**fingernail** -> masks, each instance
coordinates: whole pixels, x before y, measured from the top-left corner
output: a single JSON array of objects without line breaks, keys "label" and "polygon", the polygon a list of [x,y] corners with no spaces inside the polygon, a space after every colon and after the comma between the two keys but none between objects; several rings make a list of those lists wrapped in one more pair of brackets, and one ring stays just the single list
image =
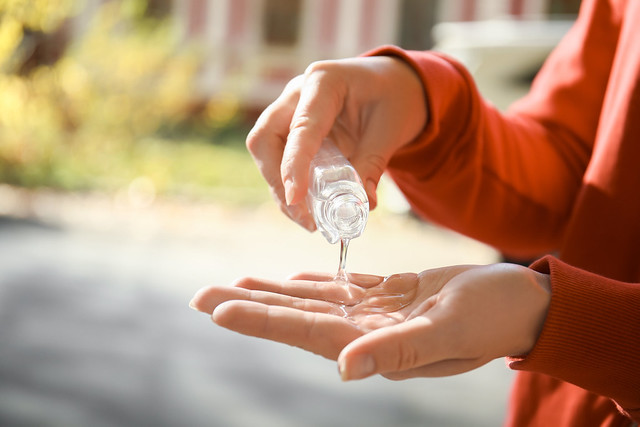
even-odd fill
[{"label": "fingernail", "polygon": [[203,312],[202,310],[198,308],[198,301],[202,299],[202,295],[205,291],[205,288],[201,288],[194,294],[189,303],[189,307],[199,312]]},{"label": "fingernail", "polygon": [[343,381],[362,379],[372,375],[375,371],[375,362],[373,358],[370,354],[362,354],[353,357],[348,368],[345,359],[340,360],[338,365],[340,374]]},{"label": "fingernail", "polygon": [[294,185],[293,180],[289,179],[287,179],[284,183],[285,194],[285,198],[287,205],[291,205],[293,200],[294,194]]}]

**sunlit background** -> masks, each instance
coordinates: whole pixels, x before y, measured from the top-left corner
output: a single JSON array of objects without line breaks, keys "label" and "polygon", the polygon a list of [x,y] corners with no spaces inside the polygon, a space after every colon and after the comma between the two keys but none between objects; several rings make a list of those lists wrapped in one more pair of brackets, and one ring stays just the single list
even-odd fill
[{"label": "sunlit background", "polygon": [[[279,94],[286,82],[315,60],[354,56],[382,44],[396,44],[408,49],[438,49],[458,58],[473,72],[482,93],[501,109],[524,94],[547,54],[569,28],[580,4],[577,0],[0,0],[0,426],[418,426],[498,426],[504,416],[511,374],[499,360],[473,373],[442,379],[424,379],[395,383],[376,378],[353,384],[341,384],[334,363],[296,349],[223,331],[186,306],[194,291],[208,284],[226,284],[243,275],[280,278],[299,270],[335,270],[339,250],[296,226],[279,213],[244,146],[244,138],[260,111]],[[459,263],[491,263],[501,258],[493,249],[416,219],[390,181],[385,178],[380,188],[381,206],[372,215],[365,234],[351,244],[349,270],[383,275]]]}]

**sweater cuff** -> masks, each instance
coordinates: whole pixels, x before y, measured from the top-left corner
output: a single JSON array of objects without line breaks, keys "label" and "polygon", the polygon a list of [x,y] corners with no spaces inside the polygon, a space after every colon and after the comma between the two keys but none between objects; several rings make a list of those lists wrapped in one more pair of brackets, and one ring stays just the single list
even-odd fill
[{"label": "sweater cuff", "polygon": [[640,304],[640,285],[615,281],[568,265],[551,256],[546,256],[529,267],[541,273],[550,274],[552,293],[551,302],[544,326],[536,344],[530,353],[523,357],[508,358],[509,367],[513,369],[543,373],[574,384],[595,393],[611,398],[621,407],[630,412],[640,407],[640,368],[637,351],[640,334],[639,308]]}]

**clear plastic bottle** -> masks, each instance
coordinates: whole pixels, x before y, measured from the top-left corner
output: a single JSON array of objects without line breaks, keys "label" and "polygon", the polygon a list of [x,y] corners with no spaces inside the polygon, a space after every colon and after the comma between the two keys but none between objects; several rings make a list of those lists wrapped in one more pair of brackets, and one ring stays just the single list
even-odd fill
[{"label": "clear plastic bottle", "polygon": [[314,218],[317,227],[330,244],[334,244],[339,240],[348,241],[361,235],[366,225],[369,211],[369,202],[361,180],[354,168],[342,154],[332,141],[325,139],[310,166],[310,174],[309,189],[307,197],[308,206]]}]

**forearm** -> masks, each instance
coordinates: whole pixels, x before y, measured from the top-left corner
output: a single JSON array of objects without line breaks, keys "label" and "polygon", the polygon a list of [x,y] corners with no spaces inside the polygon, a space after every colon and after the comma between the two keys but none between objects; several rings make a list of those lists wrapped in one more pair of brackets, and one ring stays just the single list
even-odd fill
[{"label": "forearm", "polygon": [[537,255],[557,247],[586,163],[587,155],[570,157],[562,147],[573,144],[562,132],[553,132],[538,122],[523,115],[506,115],[499,112],[481,97],[468,72],[459,64],[452,60],[430,52],[405,52],[395,48],[385,48],[372,53],[399,56],[410,63],[421,77],[428,99],[429,121],[423,132],[416,140],[396,153],[389,166],[389,172],[406,195],[416,211],[431,220],[488,243],[514,255]]}]

